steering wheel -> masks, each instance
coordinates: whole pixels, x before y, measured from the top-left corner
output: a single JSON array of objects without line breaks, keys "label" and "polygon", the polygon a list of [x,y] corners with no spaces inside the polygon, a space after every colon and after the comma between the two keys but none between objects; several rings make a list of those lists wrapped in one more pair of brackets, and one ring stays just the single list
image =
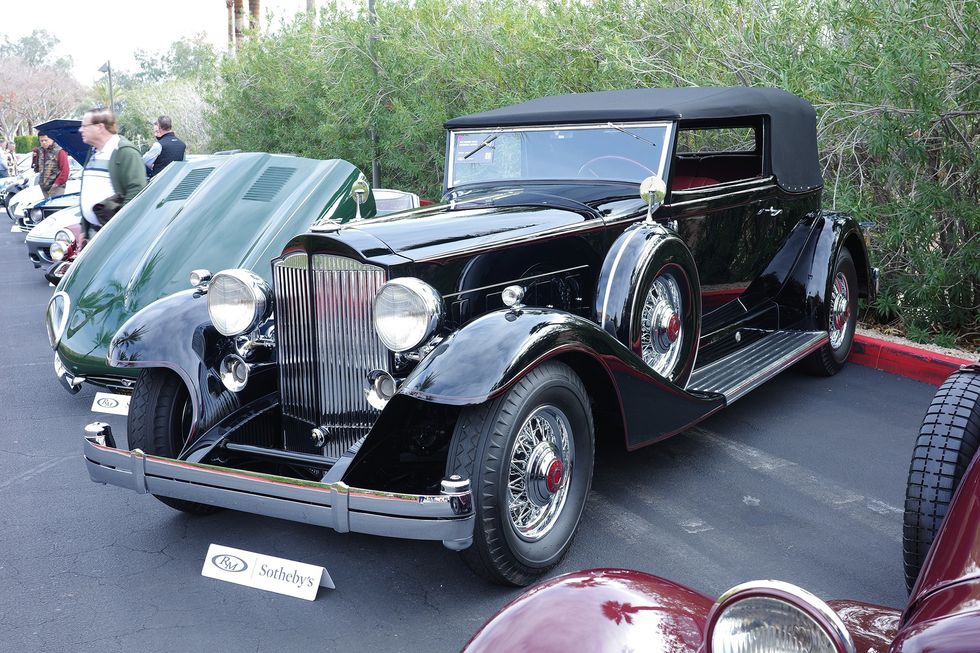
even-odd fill
[{"label": "steering wheel", "polygon": [[601,176],[591,166],[594,164],[605,161],[619,161],[627,163],[637,167],[650,175],[654,175],[657,173],[641,163],[632,159],[623,156],[615,155],[603,155],[591,159],[583,164],[579,169],[577,175],[581,176],[587,171],[594,177],[598,178]]}]

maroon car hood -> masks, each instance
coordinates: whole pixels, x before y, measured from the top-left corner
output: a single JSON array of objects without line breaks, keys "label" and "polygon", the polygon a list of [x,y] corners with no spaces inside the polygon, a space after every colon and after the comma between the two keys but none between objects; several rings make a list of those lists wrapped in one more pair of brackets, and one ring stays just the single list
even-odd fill
[{"label": "maroon car hood", "polygon": [[466,652],[534,651],[538,653],[567,653],[571,651],[644,651],[649,653],[694,652],[698,650],[704,637],[706,616],[713,603],[712,599],[675,583],[640,572],[609,569],[594,569],[564,575],[536,586],[505,607],[475,634],[465,648]]}]

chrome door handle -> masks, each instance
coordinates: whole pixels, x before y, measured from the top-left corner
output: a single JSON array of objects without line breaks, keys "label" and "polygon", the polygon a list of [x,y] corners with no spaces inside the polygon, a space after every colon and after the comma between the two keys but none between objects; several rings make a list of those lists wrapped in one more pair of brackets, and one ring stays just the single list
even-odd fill
[{"label": "chrome door handle", "polygon": [[757,215],[761,216],[767,214],[772,217],[780,215],[783,211],[783,209],[770,206],[771,207],[764,208],[757,211]]}]

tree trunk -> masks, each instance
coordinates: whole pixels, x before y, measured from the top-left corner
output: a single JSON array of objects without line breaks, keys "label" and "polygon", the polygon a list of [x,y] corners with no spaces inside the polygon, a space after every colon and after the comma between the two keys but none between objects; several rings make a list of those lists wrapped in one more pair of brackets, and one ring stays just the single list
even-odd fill
[{"label": "tree trunk", "polygon": [[307,13],[312,15],[315,14],[316,10],[315,4],[315,0],[306,0],[306,9]]},{"label": "tree trunk", "polygon": [[235,34],[235,30],[234,25],[235,25],[233,4],[233,0],[225,0],[226,4],[228,18],[227,23],[228,49],[230,52],[234,53],[236,49]]},{"label": "tree trunk", "polygon": [[257,36],[260,28],[261,8],[260,9],[261,0],[249,0],[249,8],[251,16],[250,25],[253,31],[253,34]]},{"label": "tree trunk", "polygon": [[234,25],[236,48],[241,44],[244,28],[245,13],[244,10],[244,0],[233,0],[234,4]]}]

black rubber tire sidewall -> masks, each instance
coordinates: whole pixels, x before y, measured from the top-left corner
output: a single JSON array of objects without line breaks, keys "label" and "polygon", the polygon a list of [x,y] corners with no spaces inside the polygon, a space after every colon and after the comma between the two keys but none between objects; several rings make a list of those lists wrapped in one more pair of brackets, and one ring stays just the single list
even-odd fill
[{"label": "black rubber tire sidewall", "polygon": [[[185,403],[188,397],[186,386],[176,374],[168,370],[149,368],[142,371],[134,387],[127,423],[127,436],[129,449],[139,449],[148,454],[169,458],[177,458],[184,443],[180,432]],[[209,514],[221,509],[216,507],[175,498],[153,495],[171,508],[194,514]]]},{"label": "black rubber tire sidewall", "polygon": [[[491,404],[467,409],[462,416],[453,439],[447,471],[471,478],[476,516],[473,545],[462,552],[464,560],[478,574],[496,583],[521,586],[529,584],[558,564],[569,548],[582,516],[591,484],[594,452],[593,422],[588,395],[582,382],[566,364],[552,362],[533,369],[503,396]],[[517,432],[528,416],[541,405],[552,405],[562,410],[568,418],[575,450],[569,493],[558,521],[549,533],[535,543],[524,542],[515,532],[506,511],[507,501],[506,467]]]},{"label": "black rubber tire sidewall", "polygon": [[931,546],[947,513],[954,494],[968,466],[980,448],[980,372],[960,371],[951,375],[938,390],[929,407],[918,435],[909,468],[903,524],[903,557],[907,589],[911,591]]}]

